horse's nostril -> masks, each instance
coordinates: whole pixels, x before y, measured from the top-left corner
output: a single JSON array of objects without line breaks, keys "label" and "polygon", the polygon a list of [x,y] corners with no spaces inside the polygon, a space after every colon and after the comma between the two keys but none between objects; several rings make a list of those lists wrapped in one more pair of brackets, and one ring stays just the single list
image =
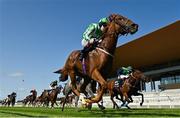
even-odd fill
[{"label": "horse's nostril", "polygon": [[132,24],[131,26],[136,26],[136,24]]},{"label": "horse's nostril", "polygon": [[137,28],[138,28],[138,24],[133,24],[130,26]]}]

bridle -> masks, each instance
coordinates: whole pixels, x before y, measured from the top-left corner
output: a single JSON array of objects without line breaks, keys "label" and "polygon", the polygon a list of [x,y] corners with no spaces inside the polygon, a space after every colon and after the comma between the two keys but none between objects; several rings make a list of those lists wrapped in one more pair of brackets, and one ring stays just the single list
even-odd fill
[{"label": "bridle", "polygon": [[[115,20],[113,20],[114,22],[120,26],[122,27],[120,28],[122,28],[124,32],[127,32],[125,33],[126,35],[130,32],[130,28],[133,26],[129,26],[127,25],[130,20],[128,18],[125,23],[125,25],[123,25],[123,24],[118,22]],[[100,47],[95,48],[103,52],[113,58],[114,56],[113,55],[102,48]],[[115,34],[117,37],[119,33],[118,32],[114,32],[111,34]],[[113,22],[110,20],[109,18],[109,22]],[[120,34],[123,35],[125,34]]]},{"label": "bridle", "polygon": [[133,74],[133,72],[129,75],[135,79],[137,79]]},{"label": "bridle", "polygon": [[[128,19],[127,19],[124,26],[122,23],[118,22],[115,20],[113,21],[120,26],[124,32],[127,32],[124,34],[123,35],[127,34],[126,35],[131,31],[129,30],[133,27],[130,25],[131,26],[126,25],[131,21]],[[122,34],[121,33],[121,35],[122,35]]]},{"label": "bridle", "polygon": [[136,78],[133,74],[133,71],[130,75],[133,79],[134,77],[135,82],[133,86],[132,84],[132,87],[136,88],[136,86],[140,80],[139,80],[137,76]]}]

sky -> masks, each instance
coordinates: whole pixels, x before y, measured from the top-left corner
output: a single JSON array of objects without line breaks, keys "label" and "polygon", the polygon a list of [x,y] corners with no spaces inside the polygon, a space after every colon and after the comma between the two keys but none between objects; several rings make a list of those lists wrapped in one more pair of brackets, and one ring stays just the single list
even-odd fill
[{"label": "sky", "polygon": [[109,16],[110,14],[115,13],[120,14],[130,19],[139,25],[139,29],[137,33],[133,35],[124,36],[119,38],[117,46],[119,46],[131,41],[156,30],[175,22],[180,19],[180,0],[0,0],[0,99],[4,98],[13,91],[17,92],[17,98],[21,99],[30,94],[29,91],[35,88],[38,92],[38,96],[44,89],[48,89],[51,81],[58,80],[59,75],[52,73],[63,66],[67,57],[72,50],[82,49],[81,42],[82,34],[90,23],[94,23],[98,22],[100,18]]}]

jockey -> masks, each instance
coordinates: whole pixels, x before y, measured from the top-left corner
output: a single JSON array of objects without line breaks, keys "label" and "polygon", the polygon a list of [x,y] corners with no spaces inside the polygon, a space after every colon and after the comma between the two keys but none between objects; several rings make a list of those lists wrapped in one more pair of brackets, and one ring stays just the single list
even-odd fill
[{"label": "jockey", "polygon": [[122,67],[118,70],[117,75],[118,75],[118,79],[128,78],[130,74],[132,71],[132,67],[130,66],[126,67]]},{"label": "jockey", "polygon": [[56,80],[52,82],[51,81],[50,88],[52,89],[56,89],[57,85],[58,85],[58,81]]},{"label": "jockey", "polygon": [[36,89],[32,89],[30,92],[32,96],[35,91],[36,93]]},{"label": "jockey", "polygon": [[85,54],[94,49],[98,44],[99,43],[102,41],[101,38],[103,34],[104,27],[106,26],[109,21],[108,18],[103,18],[101,19],[100,19],[98,23],[94,23],[90,24],[83,34],[82,45],[84,47],[83,50],[81,50],[80,60],[82,61],[83,57],[84,59]]},{"label": "jockey", "polygon": [[117,72],[118,78],[115,82],[115,86],[114,84],[115,88],[119,88],[124,82],[125,79],[127,79],[132,71],[132,67],[130,66],[126,67],[121,67]]}]

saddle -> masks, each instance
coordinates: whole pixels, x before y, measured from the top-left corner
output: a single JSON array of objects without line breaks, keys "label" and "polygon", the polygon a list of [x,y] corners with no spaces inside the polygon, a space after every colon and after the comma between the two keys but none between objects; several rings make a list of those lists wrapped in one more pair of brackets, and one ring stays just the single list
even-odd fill
[{"label": "saddle", "polygon": [[115,79],[114,87],[119,88],[120,86],[121,88],[124,82],[124,80],[122,79],[117,79],[116,81]]},{"label": "saddle", "polygon": [[80,53],[80,57],[79,58],[82,63],[82,60],[86,58],[89,52],[94,51],[92,50],[96,49],[97,45],[98,47],[99,42],[95,41],[97,42],[95,42],[92,44],[83,48]]},{"label": "saddle", "polygon": [[118,91],[122,88],[122,86],[127,78],[124,78],[120,79],[116,79],[114,83],[114,89]]}]

